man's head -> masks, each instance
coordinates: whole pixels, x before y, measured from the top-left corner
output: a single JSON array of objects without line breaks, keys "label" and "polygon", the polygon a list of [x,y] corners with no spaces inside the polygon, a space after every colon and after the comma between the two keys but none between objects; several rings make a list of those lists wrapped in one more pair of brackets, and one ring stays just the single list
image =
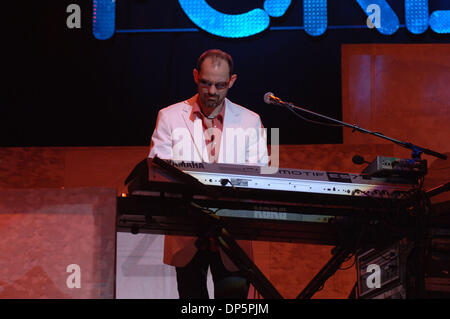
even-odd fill
[{"label": "man's head", "polygon": [[197,68],[193,70],[194,79],[198,87],[199,101],[198,101],[203,112],[208,115],[215,109],[223,104],[228,91],[233,85],[237,77],[233,72],[233,62],[230,55],[220,50],[215,49],[204,52],[198,59]]}]

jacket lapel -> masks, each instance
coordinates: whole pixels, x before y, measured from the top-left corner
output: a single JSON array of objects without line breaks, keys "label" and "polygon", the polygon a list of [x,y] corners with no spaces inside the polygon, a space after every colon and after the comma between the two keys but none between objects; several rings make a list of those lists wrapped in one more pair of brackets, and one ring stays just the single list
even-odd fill
[{"label": "jacket lapel", "polygon": [[192,103],[195,103],[197,95],[196,95],[185,102],[183,110],[181,115],[189,132],[193,147],[191,158],[189,160],[205,162],[208,162],[208,157],[206,151],[206,146],[201,119],[195,116],[192,111]]},{"label": "jacket lapel", "polygon": [[240,121],[240,113],[238,108],[234,106],[234,105],[229,99],[225,99],[226,106],[225,113],[223,127],[221,139],[220,148],[218,159],[218,163],[227,163],[227,160],[225,156],[226,150],[226,137],[226,133],[228,128],[238,128]]}]

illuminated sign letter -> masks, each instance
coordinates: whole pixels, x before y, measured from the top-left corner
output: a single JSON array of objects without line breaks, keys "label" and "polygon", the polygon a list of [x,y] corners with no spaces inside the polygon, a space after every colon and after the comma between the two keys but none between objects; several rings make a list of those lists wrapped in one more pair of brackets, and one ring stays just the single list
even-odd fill
[{"label": "illuminated sign letter", "polygon": [[[228,14],[218,11],[209,5],[207,0],[177,0],[186,15],[196,26],[209,33],[223,38],[243,38],[255,35],[269,28],[271,16],[277,18],[283,16],[291,5],[292,0],[264,0],[263,8],[256,8],[242,14]],[[413,34],[422,34],[430,27],[434,32],[450,34],[450,10],[438,10],[429,15],[429,7],[428,0],[404,0],[406,29]],[[367,16],[367,26],[371,29],[376,28],[382,35],[393,35],[400,27],[399,18],[386,0],[355,0]],[[312,36],[319,36],[325,33],[328,27],[327,0],[303,0],[303,26],[306,33]],[[115,32],[115,6],[116,0],[93,0],[93,33],[96,38],[102,40],[110,38]],[[67,24],[70,29],[74,24],[69,24],[69,16]],[[79,22],[76,27],[79,28]]]},{"label": "illuminated sign letter", "polygon": [[405,0],[405,14],[406,26],[409,31],[414,34],[421,34],[425,32],[428,28],[429,13],[428,4],[428,0]]},{"label": "illuminated sign letter", "polygon": [[327,27],[327,0],[303,0],[304,16],[304,26],[305,30],[309,35],[314,36],[320,36],[326,31]]},{"label": "illuminated sign letter", "polygon": [[267,14],[273,17],[280,17],[284,15],[289,7],[292,1],[293,0],[266,0],[264,3],[264,9]]},{"label": "illuminated sign letter", "polygon": [[247,37],[262,32],[269,26],[270,18],[268,14],[262,9],[257,8],[245,13],[232,15],[233,14],[225,14],[214,9],[204,0],[179,0],[180,5],[190,20],[202,29],[212,34],[223,37],[236,38]]},{"label": "illuminated sign letter", "polygon": [[434,12],[429,17],[429,4],[428,0],[405,0],[405,14],[406,26],[408,30],[412,33],[417,34],[421,34],[425,32],[428,28],[429,25],[433,31],[437,33],[450,33],[450,10],[438,10]]},{"label": "illuminated sign letter", "polygon": [[112,37],[115,31],[115,0],[93,0],[93,33],[95,37],[100,40],[104,40]]},{"label": "illuminated sign letter", "polygon": [[431,14],[429,21],[430,26],[433,31],[437,33],[441,33],[441,34],[445,33],[449,34],[450,32],[450,10],[437,10]]}]

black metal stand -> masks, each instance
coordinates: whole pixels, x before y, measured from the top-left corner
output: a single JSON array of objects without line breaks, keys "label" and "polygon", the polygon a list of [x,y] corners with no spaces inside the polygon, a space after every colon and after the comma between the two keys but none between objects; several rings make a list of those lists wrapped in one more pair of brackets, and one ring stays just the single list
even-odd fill
[{"label": "black metal stand", "polygon": [[[236,242],[221,223],[221,218],[210,211],[199,206],[191,201],[190,203],[191,211],[197,214],[200,220],[205,223],[204,235],[208,237],[213,237],[217,243],[231,260],[265,299],[282,299],[281,295],[259,269],[248,256],[246,253]],[[202,193],[213,198],[218,196],[217,192],[199,182],[198,180],[172,166],[156,156],[152,161],[174,177],[184,181],[194,188],[200,189]]]},{"label": "black metal stand", "polygon": [[200,207],[194,203],[190,203],[193,211],[199,214],[199,218],[206,223],[205,235],[214,238],[216,242],[223,250],[230,259],[239,269],[262,296],[266,299],[283,299],[281,295],[248,256],[244,250],[239,246],[223,225],[222,226],[220,217],[207,210]]},{"label": "black metal stand", "polygon": [[[216,215],[211,211],[201,207],[190,200],[188,196],[184,199],[188,201],[191,212],[202,226],[202,228],[200,236],[212,237],[230,259],[246,277],[264,299],[283,299],[281,295],[248,256],[244,250],[240,247],[232,237],[224,226],[220,217]],[[352,252],[346,245],[336,247],[333,256],[307,286],[298,296],[297,299],[308,299],[312,297],[339,268],[343,262],[344,262]],[[159,158],[155,157],[152,161],[174,177],[185,182],[205,195],[213,198],[218,196],[217,192],[214,192],[194,178],[177,169]]]},{"label": "black metal stand", "polygon": [[[194,218],[201,225],[198,236],[212,237],[230,259],[246,277],[264,299],[279,299],[283,298],[281,295],[248,256],[244,250],[240,247],[228,232],[222,219],[210,210],[201,207],[192,201],[192,197],[187,194],[184,198],[187,208],[192,213]],[[329,278],[335,274],[342,264],[358,247],[353,247],[344,241],[341,245],[337,246],[334,250],[333,256],[317,274],[297,297],[297,299],[309,299],[322,287]],[[187,182],[191,187],[201,191],[205,196],[216,197],[218,194],[196,180],[192,180],[192,177],[187,178],[183,172],[171,166],[156,157],[153,161],[172,175]],[[419,218],[416,231],[417,239],[420,241],[424,232],[423,218]],[[416,284],[418,296],[423,290],[423,282],[419,279]],[[420,242],[418,248],[419,257],[423,257],[424,253],[424,244]],[[422,267],[419,274],[423,274]]]},{"label": "black metal stand", "polygon": [[430,198],[434,196],[438,195],[444,192],[450,191],[450,181],[449,181],[434,188],[427,191],[426,192],[427,196]]},{"label": "black metal stand", "polygon": [[311,281],[297,297],[297,299],[310,299],[325,283],[331,276],[333,276],[342,264],[348,257],[351,253],[348,249],[338,246],[333,256],[327,263]]},{"label": "black metal stand", "polygon": [[247,255],[229,234],[225,228],[221,228],[216,240],[227,255],[239,269],[243,272],[246,277],[252,284],[258,292],[262,295],[264,299],[282,299],[282,296]]}]

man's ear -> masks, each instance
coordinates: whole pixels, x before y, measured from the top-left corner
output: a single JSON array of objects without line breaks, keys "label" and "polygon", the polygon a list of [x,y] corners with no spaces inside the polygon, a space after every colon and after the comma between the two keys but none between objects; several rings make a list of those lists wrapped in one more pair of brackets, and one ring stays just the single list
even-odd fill
[{"label": "man's ear", "polygon": [[198,70],[194,68],[193,71],[193,75],[195,83],[198,84],[198,74],[199,76]]},{"label": "man's ear", "polygon": [[230,79],[228,88],[231,88],[234,84],[235,80],[236,82],[237,76],[236,74],[233,74]]}]

